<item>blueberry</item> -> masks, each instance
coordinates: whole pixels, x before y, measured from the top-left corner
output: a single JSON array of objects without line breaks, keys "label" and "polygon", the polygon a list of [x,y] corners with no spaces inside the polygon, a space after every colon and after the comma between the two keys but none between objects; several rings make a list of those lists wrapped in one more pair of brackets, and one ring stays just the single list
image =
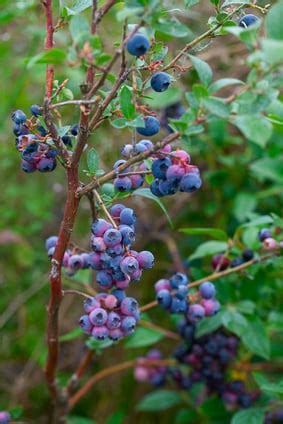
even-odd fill
[{"label": "blueberry", "polygon": [[79,131],[79,124],[74,124],[71,128],[71,129],[70,131],[73,136],[77,136]]},{"label": "blueberry", "polygon": [[110,312],[108,316],[107,322],[107,326],[110,330],[112,329],[119,328],[121,324],[121,319],[119,315],[115,312]]},{"label": "blueberry", "polygon": [[127,49],[130,54],[137,57],[144,55],[148,50],[150,48],[150,44],[148,38],[144,35],[140,33],[135,33],[129,40],[127,44]]},{"label": "blueberry", "polygon": [[56,167],[57,163],[55,158],[43,158],[38,162],[36,167],[38,171],[44,173],[53,171]]},{"label": "blueberry", "polygon": [[109,339],[114,340],[112,341],[117,341],[123,337],[123,333],[121,329],[119,328],[115,329],[109,330]]},{"label": "blueberry", "polygon": [[111,288],[112,286],[113,280],[111,275],[109,272],[102,270],[97,272],[96,279],[97,283],[102,287],[107,288]]},{"label": "blueberry", "polygon": [[166,178],[170,180],[179,181],[181,180],[185,173],[184,169],[178,165],[170,165],[166,172]]},{"label": "blueberry", "polygon": [[70,136],[68,135],[64,135],[63,137],[62,135],[62,140],[65,145],[71,147],[72,147],[72,140]]},{"label": "blueberry", "polygon": [[32,173],[32,172],[36,171],[36,165],[30,162],[23,160],[21,162],[21,168],[24,172],[28,173]]},{"label": "blueberry", "polygon": [[121,152],[122,156],[123,156],[128,159],[132,154],[134,149],[132,144],[127,144],[122,147]]},{"label": "blueberry", "polygon": [[58,154],[58,150],[56,149],[49,149],[47,153],[46,152],[46,157],[49,158],[55,158]]},{"label": "blueberry", "polygon": [[138,315],[139,311],[138,303],[135,298],[130,297],[126,297],[122,300],[121,305],[121,312],[125,315],[129,316],[133,316],[134,318]]},{"label": "blueberry", "polygon": [[230,266],[231,267],[233,268],[241,265],[245,262],[244,261],[242,257],[237,257],[231,261]]},{"label": "blueberry", "polygon": [[136,175],[132,175],[129,177],[131,181],[131,189],[134,190],[139,188],[143,185],[144,181],[144,176],[140,174],[134,174]]},{"label": "blueberry", "polygon": [[150,83],[153,90],[157,92],[163,92],[167,90],[171,82],[171,78],[169,74],[164,72],[156,72],[152,77]]},{"label": "blueberry", "polygon": [[96,219],[98,220],[94,221],[91,227],[91,230],[94,235],[99,237],[103,236],[106,231],[107,230],[113,227],[112,226],[110,223],[103,219]]},{"label": "blueberry", "polygon": [[81,256],[82,255],[76,254],[78,255],[72,255],[69,259],[68,263],[68,267],[72,269],[73,270],[77,270],[83,268],[84,262]]},{"label": "blueberry", "polygon": [[101,306],[100,305],[99,301],[94,297],[88,297],[84,302],[84,309],[86,313],[90,313],[93,310]]},{"label": "blueberry", "polygon": [[175,289],[176,289],[181,285],[186,285],[190,282],[189,281],[188,277],[184,274],[180,272],[178,272],[172,276],[170,280],[172,288]]},{"label": "blueberry", "polygon": [[127,275],[131,275],[132,274],[139,269],[139,265],[138,261],[133,257],[131,256],[127,256],[121,261],[120,265],[122,272]]},{"label": "blueberry", "polygon": [[106,324],[108,317],[106,310],[100,307],[98,307],[91,311],[89,315],[89,319],[92,324],[96,326],[102,326]]},{"label": "blueberry", "polygon": [[171,308],[170,308],[172,313],[184,313],[186,312],[188,308],[188,304],[186,300],[181,300],[175,297],[174,299],[173,297],[171,304]]},{"label": "blueberry", "polygon": [[170,195],[174,195],[178,190],[178,185],[179,187],[178,181],[170,180],[160,180],[159,183],[159,190],[163,196]]},{"label": "blueberry", "polygon": [[242,253],[242,257],[245,262],[248,261],[252,260],[254,258],[254,254],[253,250],[249,249],[245,249]]},{"label": "blueberry", "polygon": [[139,253],[137,257],[137,260],[139,264],[140,268],[145,269],[150,269],[153,267],[154,263],[154,257],[152,253],[148,251],[143,251]]},{"label": "blueberry", "polygon": [[120,243],[119,243],[115,245],[110,247],[107,247],[106,252],[111,258],[119,256],[123,253],[124,253],[124,246]]},{"label": "blueberry", "polygon": [[265,239],[270,238],[272,237],[272,233],[271,230],[264,228],[265,229],[261,229],[258,234],[258,237],[261,242],[263,242]]},{"label": "blueberry", "polygon": [[136,321],[135,318],[131,317],[132,316],[128,316],[124,318],[121,323],[121,328],[125,335],[129,335],[133,333],[135,329],[136,325]]},{"label": "blueberry", "polygon": [[56,246],[52,247],[49,248],[47,253],[49,258],[53,258],[52,257],[54,254],[55,250],[55,247]]},{"label": "blueberry", "polygon": [[51,236],[48,238],[47,239],[45,243],[45,247],[47,251],[48,250],[52,247],[55,247],[57,243],[58,239],[58,237],[56,236]]},{"label": "blueberry", "polygon": [[205,315],[205,311],[204,307],[198,304],[194,304],[189,307],[188,316],[188,317],[192,322],[196,322],[202,319]]},{"label": "blueberry", "polygon": [[142,135],[147,136],[152,136],[158,133],[160,129],[160,123],[158,119],[152,116],[147,116],[145,117],[144,118],[144,122],[145,126],[143,127],[137,127],[137,132]]},{"label": "blueberry", "polygon": [[201,179],[198,174],[190,172],[190,173],[184,175],[181,180],[180,185],[180,191],[184,192],[188,192],[191,193],[197,190],[201,187],[202,183]]},{"label": "blueberry", "polygon": [[96,252],[104,252],[106,250],[106,246],[102,237],[97,237],[92,235],[91,240],[91,245],[92,249]]},{"label": "blueberry", "polygon": [[42,114],[42,108],[38,105],[35,104],[31,106],[30,109],[30,110],[33,116],[34,115],[36,117],[41,116]]},{"label": "blueberry", "polygon": [[115,218],[119,218],[121,213],[124,208],[125,210],[125,206],[121,204],[115,204],[111,207],[110,212],[111,216]]},{"label": "blueberry", "polygon": [[46,129],[42,126],[41,125],[37,127],[37,130],[42,137],[45,137],[48,133]]},{"label": "blueberry", "polygon": [[114,289],[111,293],[116,297],[119,303],[121,303],[124,298],[125,300],[126,295],[124,290],[118,289]]},{"label": "blueberry", "polygon": [[81,328],[84,329],[82,330],[88,334],[92,334],[91,333],[93,326],[89,319],[88,315],[83,315],[80,319],[79,323]]},{"label": "blueberry", "polygon": [[24,123],[27,119],[27,118],[24,112],[20,110],[15,110],[17,111],[13,112],[12,117],[12,121],[16,123],[16,124],[20,124]]},{"label": "blueberry", "polygon": [[[136,147],[136,151],[138,151],[138,144],[142,150],[140,151],[145,151],[146,150],[147,151],[151,151],[154,147],[153,143],[149,140],[145,139],[143,139],[141,140],[137,143],[135,147]],[[145,148],[145,150],[142,149],[144,148],[142,146],[146,147]]]},{"label": "blueberry", "polygon": [[172,162],[170,158],[169,157],[165,157],[165,158],[155,160],[152,164],[152,172],[154,177],[160,179],[165,179],[166,177],[166,173],[168,169],[172,164]]},{"label": "blueberry", "polygon": [[92,336],[96,339],[102,341],[100,340],[105,340],[109,335],[109,331],[106,326],[101,326],[99,327],[94,327],[92,331]]},{"label": "blueberry", "polygon": [[11,420],[11,416],[9,412],[4,411],[0,411],[0,424],[9,424]]},{"label": "blueberry", "polygon": [[135,239],[135,233],[133,229],[130,226],[126,225],[121,225],[119,228],[122,236],[122,240],[124,245],[130,246],[134,243]]},{"label": "blueberry", "polygon": [[124,177],[118,176],[114,181],[114,185],[115,189],[119,192],[127,192],[131,190],[132,188],[132,183],[130,178],[126,176]]},{"label": "blueberry", "polygon": [[176,297],[181,300],[186,299],[188,294],[188,289],[187,285],[180,285],[177,290],[175,294]]},{"label": "blueberry", "polygon": [[212,283],[207,281],[207,282],[202,283],[199,288],[200,295],[205,299],[210,299],[214,297],[216,293],[215,287]]},{"label": "blueberry", "polygon": [[122,242],[122,235],[120,231],[116,229],[112,228],[107,230],[106,231],[103,236],[103,240],[106,246],[108,247],[112,247]]},{"label": "blueberry", "polygon": [[244,17],[240,19],[239,24],[240,27],[246,28],[259,22],[261,20],[258,17],[252,14],[248,14],[244,16]]},{"label": "blueberry", "polygon": [[158,197],[162,197],[163,195],[160,190],[159,187],[159,179],[155,179],[150,185],[150,189],[153,195],[157,196]]},{"label": "blueberry", "polygon": [[125,208],[121,211],[120,218],[120,223],[125,225],[129,225],[130,226],[135,224],[136,220],[136,215],[133,209],[129,208]]}]

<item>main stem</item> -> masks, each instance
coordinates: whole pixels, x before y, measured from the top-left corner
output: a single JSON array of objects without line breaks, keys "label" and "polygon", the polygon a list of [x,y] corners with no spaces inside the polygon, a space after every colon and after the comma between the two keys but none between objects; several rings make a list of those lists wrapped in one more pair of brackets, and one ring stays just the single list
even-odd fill
[{"label": "main stem", "polygon": [[[45,49],[48,50],[52,48],[54,44],[53,36],[54,32],[53,22],[52,11],[52,0],[45,0],[43,4],[44,4],[46,16],[46,30]],[[50,99],[52,95],[53,84],[54,74],[54,66],[51,64],[47,64],[46,71],[46,93],[45,93],[47,98]]]}]

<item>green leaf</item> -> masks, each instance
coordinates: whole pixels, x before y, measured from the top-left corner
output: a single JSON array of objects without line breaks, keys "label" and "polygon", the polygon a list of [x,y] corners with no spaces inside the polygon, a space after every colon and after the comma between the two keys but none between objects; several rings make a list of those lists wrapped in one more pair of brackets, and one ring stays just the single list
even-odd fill
[{"label": "green leaf", "polygon": [[[260,181],[269,180],[282,184],[283,182],[283,175],[282,171],[283,163],[283,156],[276,158],[270,158],[266,157],[258,160],[254,162],[249,166],[252,172]],[[272,219],[271,217],[268,218]]]},{"label": "green leaf", "polygon": [[100,341],[92,337],[91,337],[87,340],[86,344],[89,349],[94,350],[97,354],[101,354],[103,350],[113,345],[113,341],[109,339],[104,340]]},{"label": "green leaf", "polygon": [[225,103],[222,99],[214,97],[208,97],[210,98],[203,99],[202,102],[208,111],[214,115],[215,115],[221,118],[227,118],[230,114],[228,106]]},{"label": "green leaf", "polygon": [[59,337],[59,341],[61,342],[65,342],[73,340],[81,336],[83,333],[82,329],[79,327],[78,327]]},{"label": "green leaf", "polygon": [[227,235],[223,230],[214,228],[182,228],[178,230],[180,232],[191,235],[205,235],[213,237],[215,239],[219,240],[223,240],[223,241],[228,239],[228,237]]},{"label": "green leaf", "polygon": [[60,127],[57,129],[59,137],[64,137],[62,136],[66,135],[70,128],[69,124],[68,126],[64,126]]},{"label": "green leaf", "polygon": [[72,7],[68,7],[66,4],[65,0],[60,0],[60,6],[66,11],[68,15],[74,15],[79,14],[86,9],[92,6],[92,0],[79,0],[75,1]]},{"label": "green leaf", "polygon": [[261,40],[262,48],[266,61],[270,63],[271,64],[277,64],[282,62],[283,60],[283,41],[281,40],[275,40],[265,38]]},{"label": "green leaf", "polygon": [[234,415],[232,419],[231,424],[263,424],[264,420],[264,416],[265,414],[263,409],[259,408],[249,408],[251,409],[241,410],[239,411],[235,414]]},{"label": "green leaf", "polygon": [[196,333],[196,337],[198,338],[204,336],[202,335],[208,334],[216,330],[220,327],[222,326],[222,320],[221,316],[223,312],[221,311],[214,315],[214,316],[202,319],[201,321],[197,323]]},{"label": "green leaf", "polygon": [[193,6],[199,2],[199,0],[185,0],[185,7],[188,8],[192,7]]},{"label": "green leaf", "polygon": [[152,345],[156,343],[161,340],[164,336],[164,334],[156,330],[150,329],[148,328],[138,327],[133,335],[129,336],[126,341],[125,343],[125,347],[128,348],[136,348],[148,346]]},{"label": "green leaf", "polygon": [[119,97],[120,101],[120,106],[123,114],[125,118],[130,119],[134,118],[135,112],[135,108],[132,99],[132,92],[128,86],[124,85],[121,90],[120,93]]},{"label": "green leaf", "polygon": [[52,64],[56,65],[64,63],[64,62],[66,58],[66,52],[63,50],[58,48],[54,48],[47,51],[42,52],[37,55],[30,58],[27,63],[27,68],[30,68],[37,64]]},{"label": "green leaf", "polygon": [[94,175],[99,165],[99,157],[97,151],[93,148],[92,148],[88,151],[87,156],[87,161],[88,169],[90,172],[90,173]]},{"label": "green leaf", "polygon": [[165,410],[169,408],[177,405],[182,402],[182,397],[178,392],[170,390],[158,390],[148,394],[138,403],[137,410],[140,411],[150,411],[152,412]]},{"label": "green leaf", "polygon": [[181,100],[182,96],[182,92],[180,88],[171,86],[165,91],[161,93],[153,92],[150,97],[147,101],[147,102],[151,108],[156,108],[160,109],[174,104]]},{"label": "green leaf", "polygon": [[241,314],[235,310],[227,309],[229,310],[224,311],[223,315],[221,316],[222,322],[223,325],[230,331],[241,337],[244,335],[248,328],[248,322],[246,318]]},{"label": "green leaf", "polygon": [[242,191],[237,194],[234,199],[233,204],[233,214],[237,219],[240,222],[247,218],[252,211],[256,208],[257,202],[254,193],[250,193]]},{"label": "green leaf", "polygon": [[109,417],[107,419],[105,424],[123,424],[123,423],[125,417],[125,413],[121,411],[116,411]]},{"label": "green leaf", "polygon": [[224,78],[216,81],[209,86],[209,92],[212,93],[218,91],[227,86],[234,85],[242,85],[245,83],[240,80],[232,78]]},{"label": "green leaf", "polygon": [[283,11],[283,2],[279,0],[279,2],[272,6],[272,7],[269,11],[265,19],[265,29],[268,37],[272,39],[279,40],[283,40],[283,27],[282,23]]},{"label": "green leaf", "polygon": [[203,84],[207,86],[211,83],[213,74],[211,69],[209,65],[205,62],[197,57],[192,55],[188,55],[198,75],[200,80]]},{"label": "green leaf", "polygon": [[265,147],[266,143],[270,138],[272,134],[272,124],[268,120],[268,119],[263,116],[258,115],[241,115],[236,117],[234,122],[237,127],[241,130],[245,137],[262,147]]},{"label": "green leaf", "polygon": [[171,227],[173,228],[173,224],[171,219],[165,207],[158,197],[152,194],[149,188],[142,188],[135,190],[132,194],[132,195],[136,195],[147,198],[153,200],[157,203],[164,213]]},{"label": "green leaf", "polygon": [[123,118],[118,118],[112,121],[110,121],[111,125],[115,128],[118,128],[119,129],[127,127],[127,119]]},{"label": "green leaf", "polygon": [[154,26],[155,30],[161,33],[174,37],[178,38],[182,38],[187,36],[192,33],[191,32],[188,28],[188,26],[183,24],[176,20],[173,21],[169,21],[155,24]]},{"label": "green leaf", "polygon": [[92,419],[87,418],[73,415],[67,418],[67,424],[95,424],[95,421]]},{"label": "green leaf", "polygon": [[245,332],[241,337],[242,340],[246,347],[252,352],[268,360],[270,356],[270,342],[267,335],[265,326],[261,320],[255,316],[249,317],[248,318],[248,327]]},{"label": "green leaf", "polygon": [[223,252],[227,249],[228,245],[226,242],[220,241],[209,241],[199,245],[195,251],[189,258],[191,260],[201,258],[207,256],[211,256],[215,254]]},{"label": "green leaf", "polygon": [[86,34],[88,35],[89,33],[89,26],[88,22],[86,18],[82,16],[77,15],[72,17],[69,27],[72,38],[75,43],[76,43],[80,40],[82,36]]}]

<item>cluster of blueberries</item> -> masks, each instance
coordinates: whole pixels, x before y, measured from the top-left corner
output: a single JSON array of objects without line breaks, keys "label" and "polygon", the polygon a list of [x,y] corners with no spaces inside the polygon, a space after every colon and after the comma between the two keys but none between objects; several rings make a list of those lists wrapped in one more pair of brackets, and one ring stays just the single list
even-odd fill
[{"label": "cluster of blueberries", "polygon": [[[53,171],[56,167],[57,164],[56,157],[58,153],[57,149],[53,147],[52,139],[48,137],[48,133],[46,129],[37,118],[42,115],[42,108],[37,105],[32,105],[30,109],[32,115],[32,119],[28,120],[26,114],[20,110],[16,110],[11,117],[14,124],[13,131],[16,136],[16,148],[21,154],[21,167],[24,172],[31,173],[37,171],[44,173]],[[71,128],[68,134],[62,136],[62,140],[65,145],[72,148],[72,137],[77,136],[79,126],[75,123]]]},{"label": "cluster of blueberries", "polygon": [[11,416],[9,412],[4,411],[0,411],[0,424],[9,424],[11,421]]},{"label": "cluster of blueberries", "polygon": [[231,381],[227,381],[227,372],[231,363],[236,359],[239,342],[236,337],[220,330],[197,339],[195,336],[195,324],[186,320],[182,320],[178,325],[178,331],[183,339],[183,343],[177,347],[173,355],[177,362],[177,366],[156,366],[150,364],[150,359],[161,359],[163,355],[157,350],[151,350],[145,357],[140,358],[135,369],[135,377],[138,382],[148,382],[155,386],[161,386],[168,380],[174,381],[181,389],[190,390],[195,383],[204,383],[207,396],[215,394],[222,398],[227,408],[233,410],[239,408],[249,408],[258,395],[256,392],[252,393],[248,393],[244,383],[239,380]]},{"label": "cluster of blueberries", "polygon": [[[230,267],[233,268],[242,265],[242,264],[251,260],[254,258],[254,254],[253,250],[249,249],[245,249],[241,255],[231,260],[224,255],[225,254],[220,254],[213,256],[211,263],[212,268],[215,270],[222,271]],[[259,241],[261,242],[264,250],[271,251],[276,250],[283,247],[283,241],[278,242],[277,240],[272,237],[272,230],[264,228],[259,231],[258,236]]]},{"label": "cluster of blueberries", "polygon": [[266,414],[264,424],[278,424],[283,423],[283,409],[281,406],[281,408],[274,410],[271,411]]},{"label": "cluster of blueberries", "polygon": [[87,298],[84,303],[84,307],[86,314],[80,318],[80,325],[84,332],[98,340],[104,340],[108,338],[111,340],[116,341],[133,333],[140,315],[137,300],[131,297],[126,297],[125,291],[120,289],[115,289],[110,293],[100,293],[93,297]]},{"label": "cluster of blueberries", "polygon": [[155,285],[155,289],[158,303],[165,309],[171,313],[183,314],[189,322],[193,323],[198,321],[205,317],[211,316],[217,313],[220,308],[219,302],[215,299],[216,291],[215,287],[212,283],[208,281],[201,284],[197,293],[192,296],[195,303],[190,304],[188,293],[188,285],[189,281],[187,276],[185,274],[178,272],[169,279],[160,279]]},{"label": "cluster of blueberries", "polygon": [[[152,268],[154,264],[154,257],[152,253],[148,251],[137,252],[131,248],[135,240],[135,230],[136,216],[132,208],[127,208],[121,204],[115,204],[110,208],[110,213],[115,223],[115,227],[109,222],[103,219],[98,219],[93,222],[91,229],[92,233],[91,240],[91,246],[93,251],[89,253],[78,253],[67,250],[64,255],[63,261],[63,265],[68,275],[72,275],[80,269],[93,268],[96,272],[96,280],[102,289],[110,289],[114,287],[124,289],[128,287],[131,281],[139,281],[142,275],[142,270]],[[51,236],[46,241],[46,248],[50,259],[53,256],[58,239],[56,236]]]},{"label": "cluster of blueberries", "polygon": [[190,164],[191,159],[189,154],[183,150],[176,150],[164,157],[156,159],[152,164],[152,173],[155,178],[150,187],[151,192],[155,195],[159,197],[168,195],[172,195],[179,191],[191,193],[197,190],[201,187],[202,181],[200,177],[200,173],[198,167]]}]

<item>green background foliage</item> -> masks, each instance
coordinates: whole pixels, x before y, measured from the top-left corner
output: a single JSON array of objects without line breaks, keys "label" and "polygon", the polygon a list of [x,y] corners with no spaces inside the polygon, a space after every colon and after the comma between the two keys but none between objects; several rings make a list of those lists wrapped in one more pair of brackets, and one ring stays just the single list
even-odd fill
[{"label": "green background foliage", "polygon": [[[155,34],[157,42],[152,60],[164,59],[169,46],[169,58],[193,38],[222,19],[219,2],[197,1],[163,2],[161,10],[157,5],[161,2],[147,0],[118,2],[104,19],[97,36],[89,37],[88,22],[90,16],[89,1],[54,1],[55,16],[62,25],[55,35],[55,50],[47,53],[43,51],[45,24],[41,3],[31,0],[11,2],[2,0],[0,15],[1,34],[0,55],[1,68],[0,143],[2,189],[0,193],[0,321],[1,339],[0,362],[0,408],[8,409],[28,422],[45,422],[48,412],[48,396],[42,369],[46,356],[45,335],[49,264],[44,247],[44,238],[57,233],[61,221],[66,189],[65,175],[62,166],[49,175],[26,175],[20,170],[18,153],[15,149],[10,118],[11,111],[20,108],[27,112],[31,103],[41,104],[44,95],[45,65],[50,59],[56,66],[56,80],[70,79],[60,100],[78,99],[86,67],[85,59],[78,59],[78,54],[87,40],[94,50],[97,65],[102,66],[108,62],[122,34],[123,19],[135,24],[136,17],[145,13],[148,36]],[[231,253],[237,255],[244,246],[259,250],[258,229],[268,225],[281,228],[283,170],[283,105],[280,90],[283,80],[281,67],[283,46],[281,2],[274,6],[264,23],[257,29],[241,30],[227,22],[215,40],[204,41],[181,61],[182,66],[192,65],[185,74],[176,70],[172,76],[176,80],[167,92],[160,94],[149,92],[144,102],[159,111],[179,100],[187,109],[185,117],[173,124],[183,135],[181,145],[190,152],[194,164],[200,167],[203,178],[203,188],[193,195],[180,195],[162,200],[172,222],[171,227],[160,206],[148,198],[149,192],[137,192],[124,201],[136,208],[139,221],[137,232],[137,249],[148,248],[157,257],[155,269],[144,274],[142,281],[128,290],[143,304],[154,299],[153,285],[157,279],[174,272],[174,265],[163,241],[158,238],[158,233],[165,233],[176,240],[184,261],[190,261],[189,273],[193,281],[211,273],[210,260],[213,254],[225,251],[233,239],[234,245]],[[241,355],[253,361],[282,360],[283,297],[282,256],[263,264],[257,264],[244,273],[231,275],[216,282],[223,309],[216,318],[202,321],[198,329],[199,336],[222,325],[242,339]],[[182,395],[171,387],[150,393],[151,387],[135,384],[131,370],[100,382],[76,408],[68,421],[73,424],[104,423],[110,424],[127,423],[229,423],[231,418],[216,399],[210,399],[195,410],[188,392]],[[118,96],[124,121],[111,119],[111,124],[104,125],[90,138],[90,147],[81,164],[81,179],[85,181],[99,169],[108,170],[119,157],[122,145],[131,139],[131,126],[139,126],[139,117],[129,104],[131,90],[125,85]],[[60,316],[62,341],[59,379],[64,384],[85,350],[86,338],[76,328],[82,309],[82,300],[70,296],[64,300]],[[99,347],[90,371],[141,355],[156,342],[168,357],[173,347],[160,333],[140,327],[135,335],[118,345]],[[261,387],[265,398],[256,410],[238,413],[233,419],[233,424],[262,422],[263,409],[270,398],[282,398],[282,391],[273,375],[260,373],[248,377],[248,385]],[[88,249],[90,218],[88,200],[83,198],[72,241]],[[93,283],[94,277],[87,271],[82,271],[73,278],[64,278],[65,287],[82,289],[84,284]],[[145,318],[174,330],[174,324],[164,312],[155,307]],[[77,123],[79,108],[66,107],[62,112],[62,126]],[[115,72],[106,80],[105,91],[109,90],[115,79]],[[205,123],[193,124],[195,118],[204,115]],[[234,94],[236,87],[238,95],[228,103],[223,100]],[[89,342],[94,350],[98,346]]]}]

